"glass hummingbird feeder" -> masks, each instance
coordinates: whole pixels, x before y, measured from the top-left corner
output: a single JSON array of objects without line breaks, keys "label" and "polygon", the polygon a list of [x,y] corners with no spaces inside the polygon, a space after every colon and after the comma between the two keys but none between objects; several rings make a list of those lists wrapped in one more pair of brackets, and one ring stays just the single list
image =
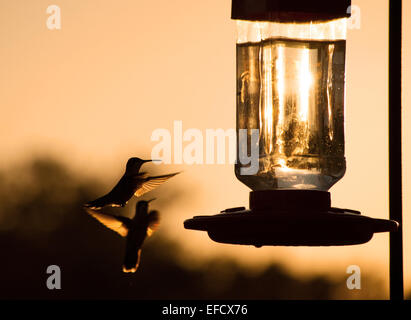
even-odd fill
[{"label": "glass hummingbird feeder", "polygon": [[[232,0],[232,18],[237,20],[237,160],[235,171],[237,178],[251,189],[249,211],[242,207],[227,209],[214,216],[198,216],[185,221],[185,228],[207,231],[210,237],[217,242],[254,245],[340,245],[359,244],[369,241],[375,232],[396,231],[397,223],[389,220],[375,219],[361,215],[358,211],[331,207],[329,189],[344,176],[346,168],[344,149],[345,65],[347,22],[351,0],[330,1],[326,0],[309,1],[293,0]],[[240,161],[249,158],[248,162]]]}]

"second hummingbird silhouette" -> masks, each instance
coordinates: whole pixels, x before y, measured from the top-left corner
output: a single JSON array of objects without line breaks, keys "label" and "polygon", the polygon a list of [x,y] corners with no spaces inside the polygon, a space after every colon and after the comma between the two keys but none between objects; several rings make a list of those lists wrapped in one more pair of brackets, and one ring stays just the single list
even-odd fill
[{"label": "second hummingbird silhouette", "polygon": [[109,193],[97,199],[87,203],[83,206],[92,209],[100,209],[106,206],[119,207],[124,207],[133,195],[139,197],[157,187],[172,177],[178,174],[179,172],[158,176],[148,176],[148,174],[144,172],[140,172],[140,168],[144,163],[157,160],[143,160],[136,157],[128,159],[125,172],[119,181]]},{"label": "second hummingbird silhouette", "polygon": [[130,272],[135,272],[139,266],[141,253],[141,248],[145,239],[150,236],[158,227],[160,219],[158,211],[148,211],[148,203],[154,199],[147,201],[139,201],[136,206],[136,212],[134,218],[130,219],[125,217],[106,214],[87,208],[84,209],[92,216],[107,227],[120,234],[121,236],[126,238],[126,248],[123,266],[123,272],[129,273]]}]

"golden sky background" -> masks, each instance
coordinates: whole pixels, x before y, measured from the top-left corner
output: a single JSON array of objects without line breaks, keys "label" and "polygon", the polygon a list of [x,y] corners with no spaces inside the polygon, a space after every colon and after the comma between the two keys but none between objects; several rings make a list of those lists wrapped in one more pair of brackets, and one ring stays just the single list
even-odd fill
[{"label": "golden sky background", "polygon": [[[88,175],[105,173],[102,179],[110,185],[122,174],[124,164],[129,156],[149,157],[155,142],[150,141],[151,132],[158,128],[173,129],[173,120],[183,120],[183,130],[196,127],[204,132],[206,128],[235,128],[235,44],[236,38],[235,22],[230,20],[231,0],[194,1],[190,0],[159,1],[139,0],[0,0],[0,129],[1,167],[30,158],[37,154],[51,154]],[[361,29],[348,30],[346,76],[346,147],[347,173],[331,190],[333,206],[360,210],[364,215],[388,219],[388,0],[355,0],[361,11]],[[225,208],[247,205],[249,189],[235,178],[233,165],[165,165],[156,169],[163,172],[185,171],[161,188],[181,190],[181,196],[169,203],[168,212],[164,212],[162,231],[186,244],[182,260],[194,263],[213,255],[235,256],[242,262],[258,268],[273,260],[285,263],[291,270],[301,273],[324,272],[343,276],[348,265],[360,265],[363,274],[376,273],[388,281],[388,234],[377,234],[369,243],[359,246],[322,248],[242,247],[218,244],[211,241],[206,234],[183,229],[183,220],[199,214],[214,214]],[[410,75],[411,19],[404,14],[404,101],[403,105],[404,185],[404,234],[405,272],[408,289],[411,289],[411,223],[410,219],[411,143],[411,113],[406,109],[410,102]],[[61,7],[61,30],[48,30],[46,9],[51,3]],[[411,13],[411,1],[404,1],[404,13]]]}]

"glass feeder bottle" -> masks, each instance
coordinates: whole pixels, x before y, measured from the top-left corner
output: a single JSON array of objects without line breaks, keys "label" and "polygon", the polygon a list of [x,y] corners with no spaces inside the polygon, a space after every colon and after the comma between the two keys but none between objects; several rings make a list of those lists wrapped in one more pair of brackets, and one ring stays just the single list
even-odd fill
[{"label": "glass feeder bottle", "polygon": [[[253,190],[292,190],[297,189],[326,191],[344,176],[346,168],[344,147],[345,64],[347,17],[323,22],[315,22],[293,23],[237,20],[237,129],[247,129],[247,150],[251,150],[251,129],[258,129],[258,140],[259,168],[257,173],[250,175],[241,174],[241,168],[245,166],[238,161],[235,167],[236,177]],[[237,143],[237,156],[240,152],[241,144]]]}]

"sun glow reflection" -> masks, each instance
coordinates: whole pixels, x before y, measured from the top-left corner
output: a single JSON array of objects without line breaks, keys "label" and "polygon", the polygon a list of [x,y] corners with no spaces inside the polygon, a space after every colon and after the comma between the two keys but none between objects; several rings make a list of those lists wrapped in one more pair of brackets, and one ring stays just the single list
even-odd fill
[{"label": "sun glow reflection", "polygon": [[272,64],[271,65],[272,58],[271,47],[267,47],[263,49],[264,60],[265,62],[263,67],[265,71],[264,76],[264,87],[263,89],[265,94],[263,95],[264,99],[264,118],[263,129],[265,134],[266,144],[266,153],[269,154],[273,151],[273,141],[274,137],[273,126],[273,92]]},{"label": "sun glow reflection", "polygon": [[[271,155],[274,151],[280,155],[285,155],[285,128],[289,119],[287,121],[287,101],[296,93],[296,101],[298,120],[302,125],[300,131],[302,134],[299,146],[295,148],[301,153],[307,148],[308,140],[308,135],[307,135],[309,116],[311,92],[314,78],[311,71],[310,50],[307,48],[300,48],[295,60],[287,59],[286,52],[286,48],[281,44],[274,47],[268,46],[263,48],[261,53],[263,57],[261,67],[263,76],[260,99],[260,126],[265,142],[264,152]],[[283,169],[287,169],[286,160],[277,160],[277,165]],[[290,78],[287,73],[294,69],[293,76]]]},{"label": "sun glow reflection", "polygon": [[284,50],[284,46],[278,46],[277,51],[276,67],[277,73],[276,81],[277,81],[278,105],[278,121],[276,129],[277,142],[279,147],[279,153],[282,154],[284,153],[284,143],[283,134],[284,130],[283,128],[284,124],[285,110],[285,83]]},{"label": "sun glow reflection", "polygon": [[307,122],[308,120],[309,103],[310,93],[310,89],[313,82],[313,78],[310,70],[309,49],[301,49],[301,58],[299,72],[298,76],[299,80],[300,94],[299,92],[300,108],[299,113],[301,121]]}]

